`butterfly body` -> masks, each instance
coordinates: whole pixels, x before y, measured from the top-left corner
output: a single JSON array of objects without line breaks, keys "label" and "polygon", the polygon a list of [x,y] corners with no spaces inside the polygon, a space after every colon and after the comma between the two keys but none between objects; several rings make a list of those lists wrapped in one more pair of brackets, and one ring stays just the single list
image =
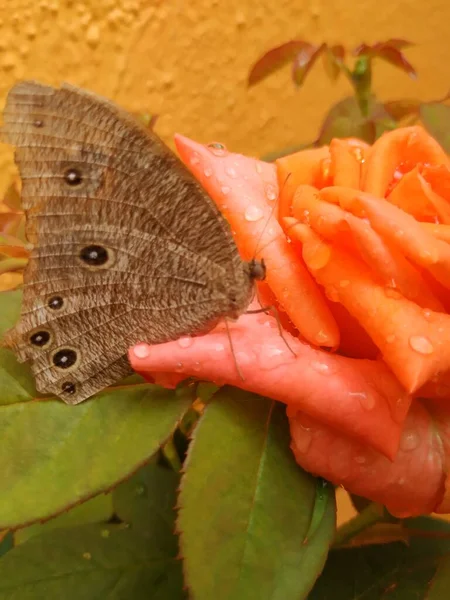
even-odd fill
[{"label": "butterfly body", "polygon": [[26,235],[33,248],[24,275],[24,289],[21,318],[15,328],[7,334],[6,341],[22,361],[30,360],[39,391],[56,394],[69,403],[78,403],[130,372],[127,356],[127,348],[141,341],[157,344],[208,331],[223,317],[237,318],[247,308],[254,291],[254,280],[264,276],[257,264],[242,261],[227,223],[205,191],[173,153],[156,137],[118,107],[88,92],[66,85],[57,89],[34,82],[20,82],[9,92],[4,114],[3,139],[16,146],[16,158],[22,181],[22,204],[26,214]]}]

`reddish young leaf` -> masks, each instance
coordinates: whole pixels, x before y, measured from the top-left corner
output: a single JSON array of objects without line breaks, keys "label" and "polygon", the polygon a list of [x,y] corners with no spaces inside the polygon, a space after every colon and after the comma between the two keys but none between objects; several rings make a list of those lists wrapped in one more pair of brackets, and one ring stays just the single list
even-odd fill
[{"label": "reddish young leaf", "polygon": [[359,56],[363,54],[376,53],[381,50],[385,48],[391,48],[399,50],[415,45],[413,43],[406,40],[395,38],[391,38],[383,42],[378,42],[372,45],[370,45],[363,43],[356,47],[353,51],[353,56]]},{"label": "reddish young leaf", "polygon": [[327,46],[323,54],[324,66],[327,73],[331,79],[336,80],[341,72],[346,52],[344,46],[340,45],[334,45],[332,46]]},{"label": "reddish young leaf", "polygon": [[414,45],[414,43],[407,40],[396,38],[391,38],[383,42],[378,42],[374,44],[374,48],[391,47],[399,50],[410,47]]},{"label": "reddish young leaf", "polygon": [[250,71],[248,78],[248,85],[251,86],[262,80],[295,58],[297,54],[304,51],[309,52],[317,48],[306,42],[299,40],[291,40],[266,52],[254,65]]},{"label": "reddish young leaf", "polygon": [[391,46],[387,46],[376,50],[373,55],[384,60],[406,72],[410,77],[414,78],[418,77],[416,71],[414,68],[401,51]]},{"label": "reddish young leaf", "polygon": [[406,72],[410,77],[415,78],[417,74],[414,68],[401,51],[401,49],[412,45],[411,43],[405,40],[397,39],[393,38],[385,42],[379,42],[371,46],[364,43],[354,49],[353,54],[356,56],[366,55],[372,58],[378,57]]},{"label": "reddish young leaf", "polygon": [[294,82],[297,86],[301,86],[304,82],[306,76],[320,55],[326,47],[324,43],[318,48],[315,46],[308,44],[295,56],[292,67],[292,77]]}]

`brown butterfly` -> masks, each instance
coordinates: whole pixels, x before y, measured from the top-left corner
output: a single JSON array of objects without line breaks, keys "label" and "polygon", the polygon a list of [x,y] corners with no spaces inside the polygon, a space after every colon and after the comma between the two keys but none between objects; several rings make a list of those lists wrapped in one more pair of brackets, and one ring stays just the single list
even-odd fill
[{"label": "brown butterfly", "polygon": [[33,248],[24,275],[22,312],[18,324],[6,334],[5,343],[14,350],[20,361],[31,361],[38,391],[56,394],[67,403],[76,404],[131,372],[127,357],[127,348],[141,341],[156,344],[208,331],[223,317],[236,318],[245,311],[253,295],[255,279],[264,279],[264,264],[255,261],[245,262],[241,259],[227,223],[207,194],[180,161],[154,133],[111,102],[68,84],[58,89],[27,80],[15,85],[9,93],[4,113],[3,140],[16,146],[15,158],[22,180],[22,204],[26,214],[26,235]]}]

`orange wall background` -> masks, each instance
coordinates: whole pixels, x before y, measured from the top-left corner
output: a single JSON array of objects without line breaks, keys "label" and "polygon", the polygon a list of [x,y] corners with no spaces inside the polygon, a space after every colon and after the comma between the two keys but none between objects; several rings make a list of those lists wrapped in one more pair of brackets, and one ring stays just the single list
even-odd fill
[{"label": "orange wall background", "polygon": [[[268,48],[294,37],[313,42],[343,43],[352,47],[363,41],[370,42],[391,37],[407,38],[418,44],[406,53],[418,70],[419,78],[415,82],[389,65],[379,64],[375,70],[375,88],[382,99],[414,96],[426,100],[444,96],[450,86],[450,47],[448,35],[450,4],[445,0],[413,1],[367,0],[358,3],[345,0],[69,0],[4,0],[0,7],[0,102],[2,106],[8,88],[18,79],[35,78],[56,85],[64,80],[92,89],[134,111],[152,111],[160,114],[156,130],[169,144],[176,131],[203,141],[220,140],[236,151],[260,155],[273,150],[314,139],[326,108],[351,91],[344,80],[333,85],[327,78],[321,64],[314,68],[303,89],[295,90],[290,80],[289,66],[249,91],[245,85],[249,67]],[[0,145],[0,163],[2,176],[10,169],[10,152]]]}]

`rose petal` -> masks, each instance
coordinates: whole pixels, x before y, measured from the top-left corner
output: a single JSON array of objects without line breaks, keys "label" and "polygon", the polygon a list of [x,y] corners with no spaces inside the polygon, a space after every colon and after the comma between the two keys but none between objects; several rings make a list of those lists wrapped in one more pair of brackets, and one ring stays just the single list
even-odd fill
[{"label": "rose petal", "polygon": [[[368,360],[357,360],[330,354],[313,348],[286,334],[289,345],[297,356],[293,356],[280,336],[275,320],[271,316],[246,314],[240,317],[238,321],[229,325],[235,361],[232,354],[226,330],[223,324],[205,336],[147,347],[148,353],[143,352],[141,344],[136,354],[136,347],[129,352],[130,364],[140,374],[153,377],[159,372],[174,372],[186,377],[191,376],[221,384],[226,383],[296,406],[300,410],[342,431],[392,458],[396,452],[403,422],[410,404],[410,398],[382,363]],[[240,378],[236,368],[235,359],[245,379]]]},{"label": "rose petal", "polygon": [[279,220],[285,216],[291,216],[291,205],[293,196],[298,186],[302,184],[315,185],[317,188],[324,175],[323,172],[324,161],[330,158],[328,146],[324,146],[320,148],[304,150],[281,158],[276,161],[276,166],[278,182],[280,193],[278,212]]},{"label": "rose petal", "polygon": [[418,165],[413,169],[404,175],[393,189],[391,193],[387,196],[387,200],[412,216],[417,220],[422,221],[436,222],[438,216],[435,208],[430,199],[431,187],[420,174]]},{"label": "rose petal", "polygon": [[400,128],[383,134],[373,145],[368,162],[362,189],[367,192],[377,197],[384,198],[389,185],[393,179],[398,167],[405,163],[410,164],[412,169],[418,163],[450,166],[450,161],[442,147],[421,126],[413,126]]},{"label": "rose petal", "polygon": [[[339,329],[319,289],[287,240],[273,212],[277,189],[275,166],[240,155],[226,152],[217,156],[213,150],[181,136],[176,136],[176,144],[182,158],[216,203],[229,222],[233,231],[242,256],[247,260],[264,257],[267,268],[267,282],[278,301],[296,327],[306,340],[315,345],[333,348],[339,346]],[[195,162],[189,159],[195,154]]]},{"label": "rose petal", "polygon": [[[422,276],[419,270],[409,263],[399,251],[388,246],[381,236],[376,232],[366,220],[357,217],[334,204],[321,200],[330,196],[329,187],[319,191],[309,186],[299,186],[294,197],[292,210],[294,217],[300,220],[304,219],[321,237],[346,250],[353,254],[358,253],[375,274],[379,275],[381,280],[388,286],[396,289],[406,297],[423,307],[438,311],[443,311],[443,305],[434,294]],[[333,196],[337,195],[339,187],[333,187]]]},{"label": "rose petal", "polygon": [[434,278],[450,290],[450,246],[430,235],[426,229],[410,215],[383,199],[374,197],[368,194],[357,193],[353,196],[349,194],[341,197],[342,201],[341,206],[357,215],[364,214],[370,221],[372,227],[388,242],[399,249],[403,254],[418,265],[425,268],[432,274]]},{"label": "rose petal", "polygon": [[407,390],[413,393],[433,377],[450,369],[450,345],[447,341],[450,337],[450,316],[445,314],[423,309],[394,290],[381,285],[374,279],[371,269],[360,260],[343,250],[327,244],[308,227],[301,224],[291,224],[290,235],[302,241],[305,262],[317,281],[323,286],[328,297],[333,301],[342,303],[365,329],[381,351],[383,358]]},{"label": "rose petal", "polygon": [[422,228],[429,233],[433,235],[436,239],[444,241],[450,244],[450,225],[435,224],[429,223],[421,223]]},{"label": "rose petal", "polygon": [[356,189],[360,189],[360,183],[363,163],[366,159],[364,147],[357,147],[349,144],[347,140],[333,139],[330,144],[329,149],[331,160],[331,175],[333,179],[333,185],[350,187]]},{"label": "rose petal", "polygon": [[[430,414],[418,403],[414,403],[409,411],[401,437],[400,448],[394,460],[390,461],[379,453],[351,439],[338,430],[304,415],[294,407],[288,407],[292,440],[291,446],[298,463],[307,470],[345,487],[348,491],[385,505],[393,515],[402,518],[431,513],[443,502],[445,481],[444,466],[444,454],[441,441],[437,435]],[[418,482],[426,482],[426,485],[418,485]]]}]

